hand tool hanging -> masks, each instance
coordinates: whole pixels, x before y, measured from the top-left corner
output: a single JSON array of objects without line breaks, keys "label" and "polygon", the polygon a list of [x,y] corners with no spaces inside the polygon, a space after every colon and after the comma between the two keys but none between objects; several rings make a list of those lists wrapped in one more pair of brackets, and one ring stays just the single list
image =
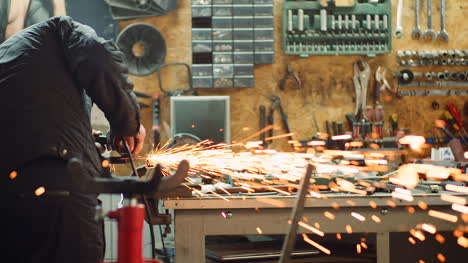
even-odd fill
[{"label": "hand tool hanging", "polygon": [[302,82],[298,75],[295,73],[294,72],[291,64],[288,64],[287,67],[287,72],[283,79],[281,80],[279,88],[282,90],[284,90],[286,85],[286,83],[289,78],[293,78],[296,84],[296,89],[302,89]]},{"label": "hand tool hanging", "polygon": [[[282,106],[280,98],[278,95],[274,95],[272,98],[273,103],[270,108],[268,119],[268,124],[273,126],[274,124],[274,114],[276,110],[279,110],[282,119],[283,127],[286,131],[286,134],[291,134],[291,131],[289,127],[288,118]],[[269,137],[273,137],[273,130],[272,128],[269,132]],[[289,139],[287,140],[293,140],[293,139],[291,135],[290,135],[286,137]],[[271,140],[272,139],[268,140],[271,141]]]},{"label": "hand tool hanging", "polygon": [[415,0],[415,27],[412,32],[412,38],[415,39],[421,39],[422,35],[423,35],[421,30],[420,23],[420,0]]},{"label": "hand tool hanging", "polygon": [[[397,97],[400,97],[398,93],[396,88],[392,88],[388,82],[386,78],[387,70],[384,68],[379,66],[376,71],[375,76],[374,91],[374,95],[375,105],[379,105],[380,96],[380,92],[386,90]],[[385,101],[389,101],[393,98],[390,96],[386,96],[384,97]]]},{"label": "hand tool hanging", "polygon": [[443,40],[446,42],[450,41],[449,40],[449,37],[447,32],[446,31],[446,26],[445,21],[446,15],[445,17],[446,4],[446,0],[440,0],[440,30],[437,36],[437,40]]},{"label": "hand tool hanging", "polygon": [[[264,130],[265,129],[267,124],[266,117],[266,110],[264,105],[260,105],[259,107],[260,121],[260,130]],[[260,139],[262,142],[262,146],[267,149],[268,145],[265,138],[266,138],[265,132],[262,132],[260,135]]]},{"label": "hand tool hanging", "polygon": [[462,137],[463,136],[464,136],[468,137],[468,135],[466,129],[465,129],[463,120],[462,120],[460,115],[455,105],[451,103],[450,102],[447,106],[448,109],[452,116],[455,120],[459,127],[463,133]]},{"label": "hand tool hanging", "polygon": [[455,134],[457,134],[463,144],[467,145],[466,139],[464,137],[465,135],[463,134],[461,129],[451,112],[448,110],[444,110],[443,117],[444,117],[446,121],[447,127],[451,128],[455,136]]},{"label": "hand tool hanging", "polygon": [[403,9],[403,0],[398,0],[397,13],[397,17],[396,28],[394,33],[395,37],[399,39],[403,37],[402,17]]},{"label": "hand tool hanging", "polygon": [[357,121],[359,121],[364,118],[363,114],[365,109],[366,104],[367,96],[368,85],[370,77],[370,68],[367,62],[361,61],[355,63],[353,68],[354,72],[353,80],[355,91],[355,110],[354,114]]},{"label": "hand tool hanging", "polygon": [[436,35],[434,31],[433,32],[432,15],[432,0],[427,0],[427,28],[422,37],[423,39],[428,40],[434,40],[436,39]]},{"label": "hand tool hanging", "polygon": [[377,105],[374,110],[371,106],[366,106],[365,117],[371,124],[372,128],[372,133],[371,135],[372,139],[382,139],[383,137],[384,114],[383,106],[381,105]]}]

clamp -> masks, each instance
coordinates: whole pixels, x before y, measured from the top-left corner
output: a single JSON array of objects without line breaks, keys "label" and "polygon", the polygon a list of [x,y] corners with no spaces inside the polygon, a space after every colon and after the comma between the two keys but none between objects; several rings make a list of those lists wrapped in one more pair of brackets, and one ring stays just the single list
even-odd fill
[{"label": "clamp", "polygon": [[360,120],[365,110],[367,94],[368,87],[370,76],[370,68],[368,63],[363,61],[355,63],[353,68],[354,72],[353,81],[355,89],[355,109],[354,113],[357,120]]},{"label": "clamp", "polygon": [[285,88],[286,81],[291,77],[295,80],[297,89],[302,89],[302,82],[296,73],[294,73],[293,69],[291,64],[288,64],[287,68],[287,72],[283,79],[281,80],[279,88],[282,90],[286,89]]},{"label": "clamp", "polygon": [[[281,104],[280,96],[276,95],[275,94],[272,98],[273,103],[270,109],[268,120],[268,124],[273,126],[274,122],[274,114],[277,109],[280,111],[281,116],[284,128],[285,129],[287,133],[291,133],[291,131],[289,127],[288,118]],[[269,132],[269,137],[273,137],[273,130],[272,128]],[[293,140],[292,136],[288,136],[288,140]]]}]

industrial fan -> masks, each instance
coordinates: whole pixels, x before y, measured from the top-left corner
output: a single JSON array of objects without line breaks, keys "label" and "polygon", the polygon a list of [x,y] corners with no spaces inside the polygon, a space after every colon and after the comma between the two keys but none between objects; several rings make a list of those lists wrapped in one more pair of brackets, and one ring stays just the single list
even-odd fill
[{"label": "industrial fan", "polygon": [[118,35],[116,43],[120,50],[124,53],[129,70],[131,74],[139,76],[145,76],[157,71],[164,60],[166,53],[166,46],[165,41],[160,31],[151,25],[144,23],[136,23],[127,27]]}]

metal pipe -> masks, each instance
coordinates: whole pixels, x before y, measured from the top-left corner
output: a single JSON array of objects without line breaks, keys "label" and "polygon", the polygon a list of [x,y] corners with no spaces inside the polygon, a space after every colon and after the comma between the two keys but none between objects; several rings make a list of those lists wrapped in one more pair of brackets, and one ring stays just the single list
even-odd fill
[{"label": "metal pipe", "polygon": [[296,202],[291,214],[290,224],[288,233],[284,240],[282,250],[281,256],[278,263],[286,263],[290,261],[290,255],[294,248],[298,226],[298,224],[302,216],[304,208],[307,193],[309,188],[310,180],[312,173],[315,173],[316,169],[312,164],[309,164],[306,169],[306,171],[301,181],[300,186],[296,200]]}]

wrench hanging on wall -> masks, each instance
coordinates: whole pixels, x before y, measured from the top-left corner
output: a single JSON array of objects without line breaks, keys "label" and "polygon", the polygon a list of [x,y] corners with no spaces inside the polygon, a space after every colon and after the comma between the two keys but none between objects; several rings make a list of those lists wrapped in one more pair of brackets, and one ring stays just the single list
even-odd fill
[{"label": "wrench hanging on wall", "polygon": [[421,30],[420,23],[420,0],[415,0],[415,27],[412,32],[412,38],[415,39],[421,39],[422,35],[423,35]]},{"label": "wrench hanging on wall", "polygon": [[427,0],[427,28],[424,34],[423,35],[423,39],[430,40],[434,40],[436,39],[436,35],[434,31],[433,32],[432,15],[432,0]]},{"label": "wrench hanging on wall", "polygon": [[395,37],[399,39],[403,37],[402,19],[403,5],[403,0],[398,0],[397,15],[397,19],[395,32],[394,33]]},{"label": "wrench hanging on wall", "polygon": [[437,36],[437,40],[443,40],[446,42],[448,42],[449,38],[447,31],[446,33],[445,25],[445,21],[446,15],[445,17],[446,10],[446,0],[440,0],[440,20],[441,18],[440,25],[440,31]]}]

